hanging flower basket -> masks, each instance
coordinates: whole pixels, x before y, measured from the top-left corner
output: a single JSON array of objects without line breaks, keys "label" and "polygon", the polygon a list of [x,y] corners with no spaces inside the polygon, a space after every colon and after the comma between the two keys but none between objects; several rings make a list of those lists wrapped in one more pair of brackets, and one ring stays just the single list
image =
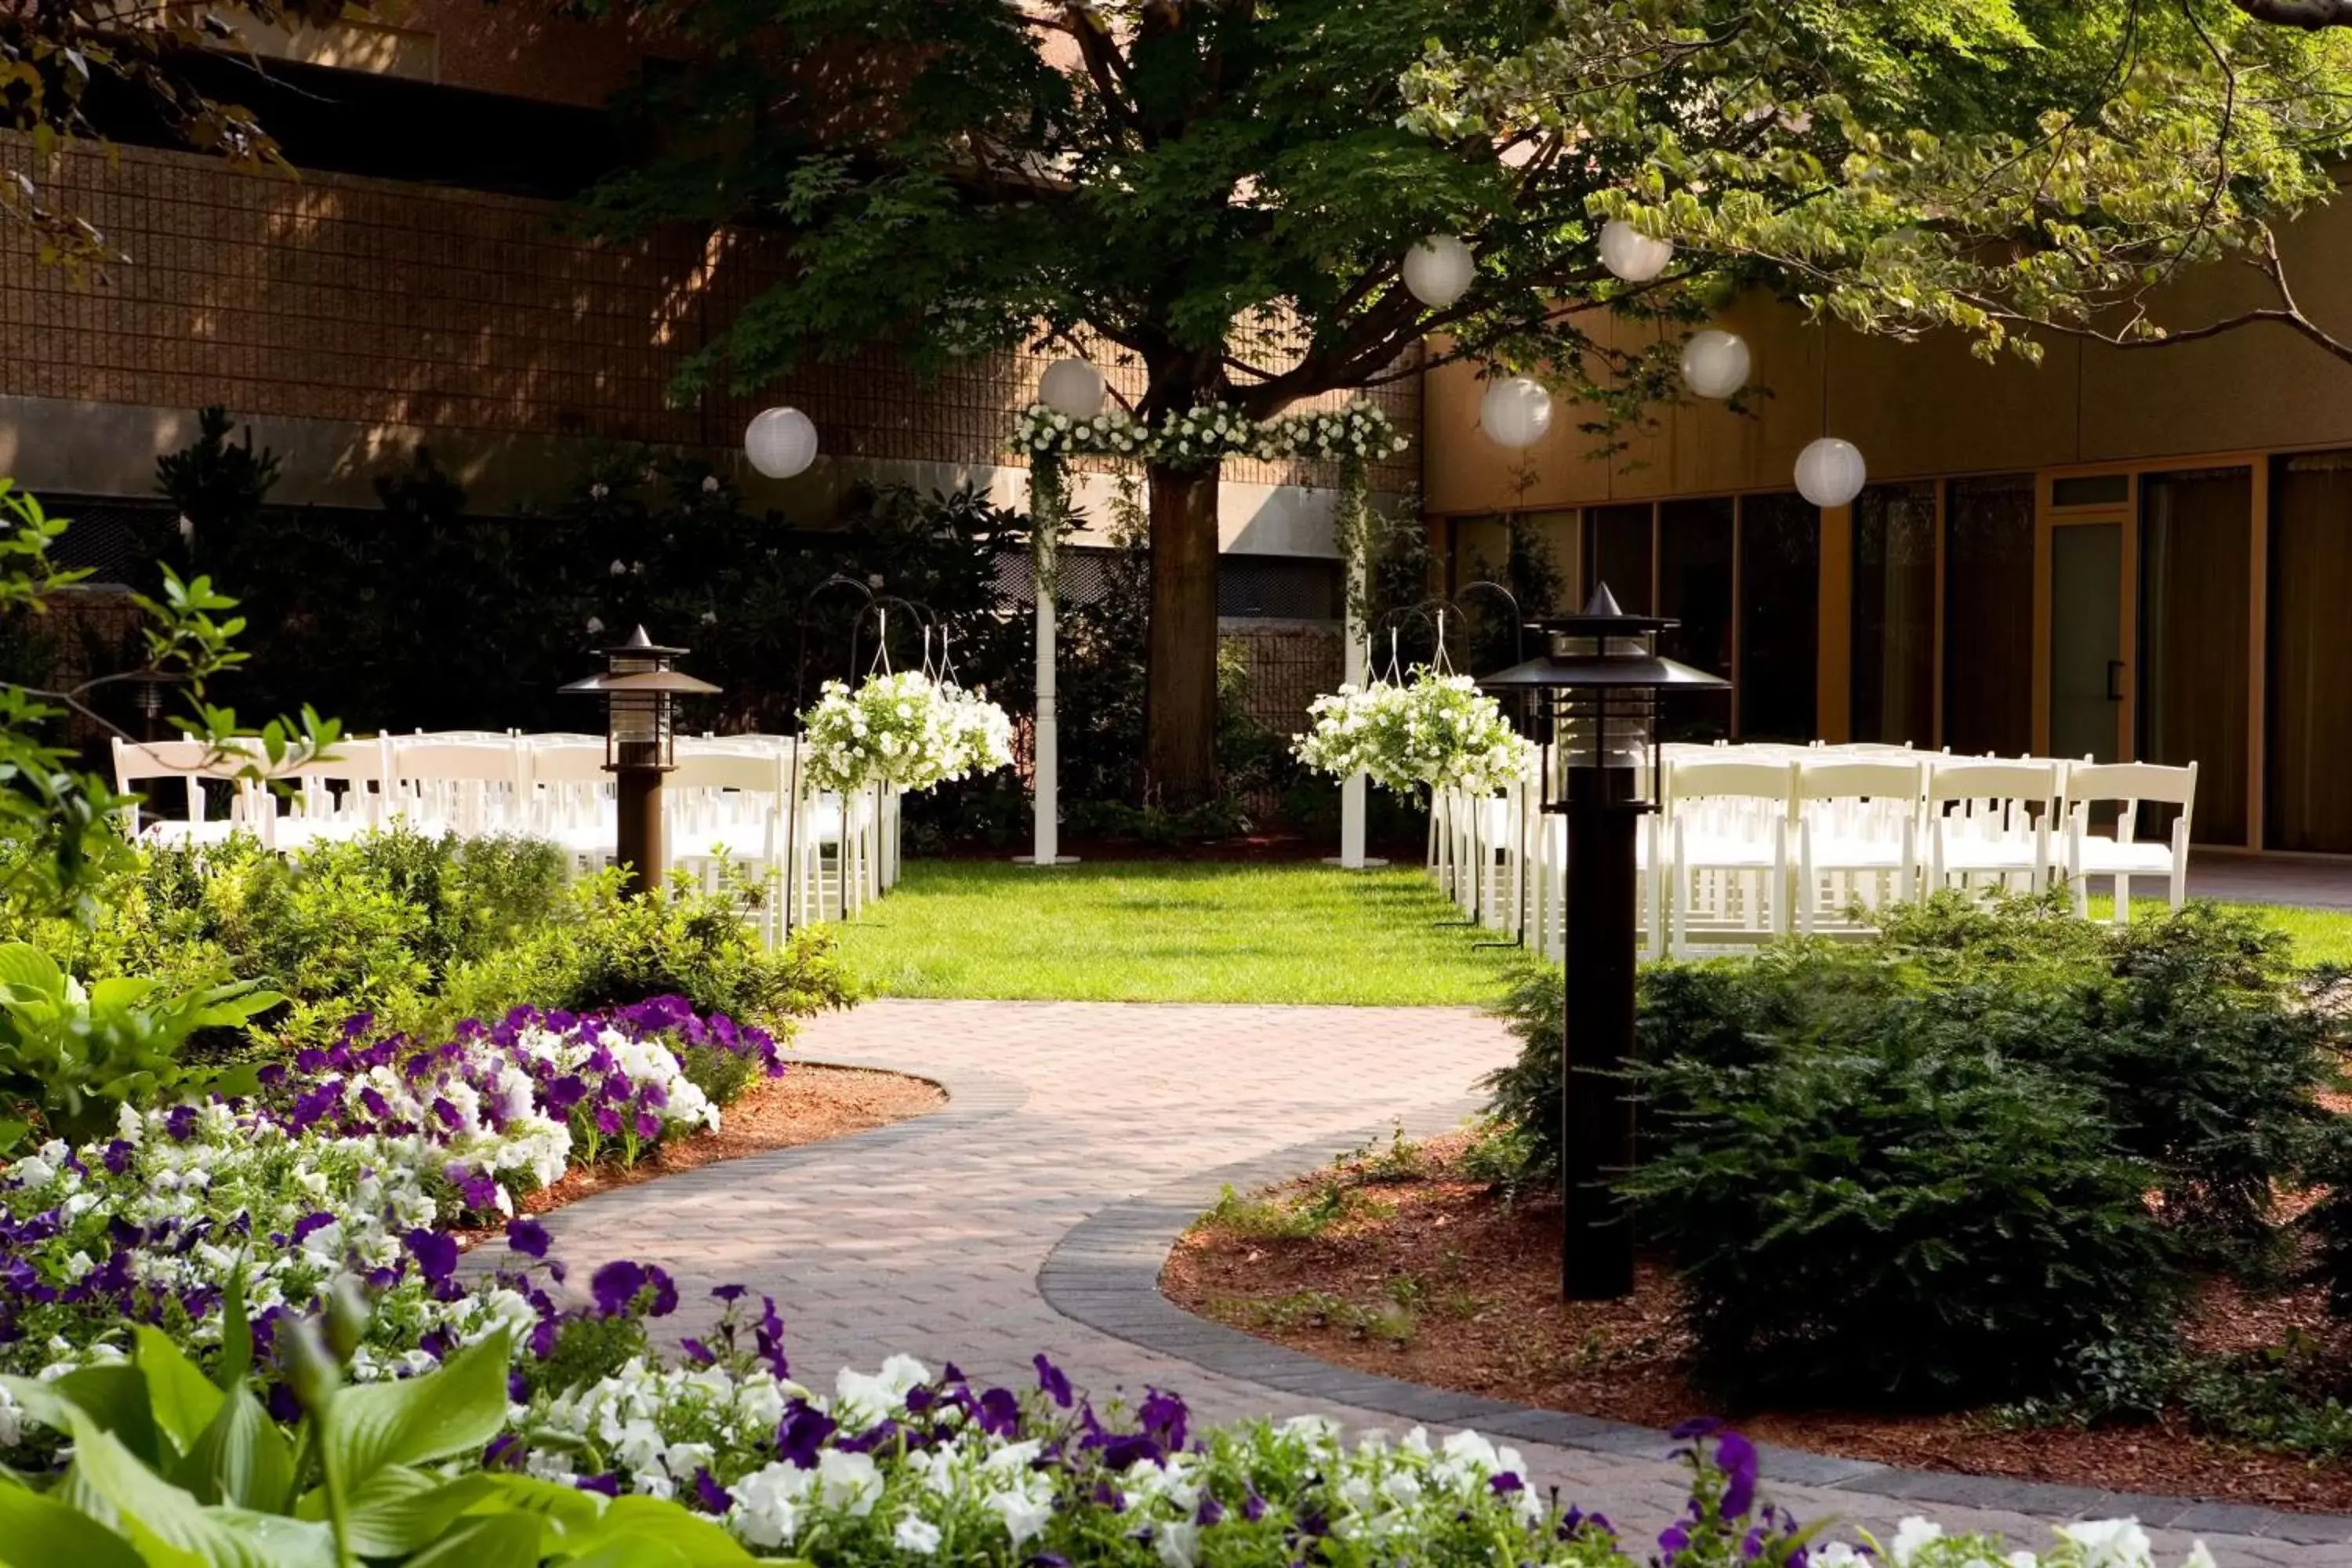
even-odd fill
[{"label": "hanging flower basket", "polygon": [[1349,685],[1316,700],[1309,709],[1311,729],[1296,739],[1295,752],[1306,764],[1342,779],[1360,772],[1396,794],[1461,789],[1481,795],[1496,794],[1522,773],[1533,757],[1533,747],[1512,730],[1493,699],[1478,691],[1471,678],[1419,668],[1407,685],[1378,680],[1363,688]]},{"label": "hanging flower basket", "polygon": [[1006,765],[1012,761],[1012,727],[1003,710],[979,694],[947,686],[921,673],[911,671],[873,676],[854,689],[838,680],[824,683],[818,702],[802,715],[809,778],[821,789],[846,792],[879,783],[914,792]]}]

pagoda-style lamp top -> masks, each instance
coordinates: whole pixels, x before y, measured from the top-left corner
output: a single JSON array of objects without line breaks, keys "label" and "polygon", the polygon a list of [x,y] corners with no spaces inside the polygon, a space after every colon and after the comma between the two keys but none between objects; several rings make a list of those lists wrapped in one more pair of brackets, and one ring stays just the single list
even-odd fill
[{"label": "pagoda-style lamp top", "polygon": [[[1481,688],[1498,694],[1525,693],[1535,697],[1536,740],[1546,747],[1545,803],[1548,809],[1560,809],[1572,795],[1619,803],[1657,800],[1658,750],[1657,720],[1661,692],[1729,690],[1729,681],[1656,653],[1656,635],[1680,624],[1672,618],[1627,614],[1604,583],[1596,587],[1581,614],[1538,618],[1528,625],[1546,637],[1545,653],[1479,681]],[[1584,780],[1576,775],[1590,773],[1617,775]]]},{"label": "pagoda-style lamp top", "polygon": [[604,649],[608,669],[562,687],[561,692],[604,696],[607,700],[607,766],[667,768],[674,766],[674,700],[679,696],[714,694],[721,688],[675,669],[674,661],[688,650],[654,644],[641,625],[625,643]]}]

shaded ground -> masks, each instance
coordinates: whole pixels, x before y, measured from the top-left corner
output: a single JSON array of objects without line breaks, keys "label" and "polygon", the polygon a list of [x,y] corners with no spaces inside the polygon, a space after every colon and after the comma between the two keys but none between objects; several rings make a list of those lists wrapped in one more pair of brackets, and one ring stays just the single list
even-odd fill
[{"label": "shaded ground", "polygon": [[[1507,1205],[1459,1169],[1460,1138],[1423,1144],[1419,1163],[1374,1155],[1344,1184],[1320,1172],[1273,1194],[1279,1203],[1230,1199],[1179,1243],[1161,1278],[1164,1292],[1188,1310],[1325,1360],[1402,1379],[1535,1405],[1662,1426],[1717,1405],[1685,1377],[1673,1280],[1645,1264],[1633,1299],[1616,1303],[1568,1303],[1559,1300],[1559,1205],[1549,1198]],[[2352,1510],[2352,1464],[2326,1465],[2219,1444],[2170,1426],[2005,1429],[1979,1414],[1904,1416],[1834,1411],[1794,1413],[1721,1409],[1752,1436],[1821,1452],[1898,1465],[2338,1512]],[[2187,1331],[2200,1349],[2235,1350],[2281,1342],[2290,1334],[2344,1337],[2315,1291],[2251,1300],[2217,1291]]]}]

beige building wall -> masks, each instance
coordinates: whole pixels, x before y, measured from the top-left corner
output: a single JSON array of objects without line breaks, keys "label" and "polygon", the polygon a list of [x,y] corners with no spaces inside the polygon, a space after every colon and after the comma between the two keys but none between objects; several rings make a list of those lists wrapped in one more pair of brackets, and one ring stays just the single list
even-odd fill
[{"label": "beige building wall", "polygon": [[[1598,457],[1573,405],[1559,406],[1547,439],[1522,454],[1486,440],[1476,424],[1481,385],[1474,367],[1456,363],[1429,373],[1424,412],[1428,510],[1449,515],[1790,487],[1797,452],[1824,433],[1852,440],[1864,453],[1874,481],[1979,472],[2020,471],[2265,449],[2352,445],[2352,368],[2284,328],[2262,324],[2203,342],[2126,350],[2051,337],[2040,368],[2010,359],[1988,365],[1951,334],[1909,344],[1810,323],[1797,308],[1754,296],[1725,313],[1721,322],[1750,342],[1755,367],[1748,414],[1702,402],[1661,410],[1622,455]],[[2339,204],[2306,217],[2285,236],[2284,256],[2304,308],[2315,320],[2352,339],[2352,205]],[[2168,325],[2188,328],[2261,300],[2243,268],[2207,268],[2187,275],[2158,316]]]}]

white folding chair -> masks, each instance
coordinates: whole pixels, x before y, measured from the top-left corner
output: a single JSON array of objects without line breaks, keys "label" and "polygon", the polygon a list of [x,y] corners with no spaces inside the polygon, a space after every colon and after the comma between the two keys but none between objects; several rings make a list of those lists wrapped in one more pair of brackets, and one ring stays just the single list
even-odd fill
[{"label": "white folding chair", "polygon": [[1664,892],[1671,923],[1668,952],[1684,956],[1702,946],[1721,952],[1783,934],[1789,930],[1789,826],[1794,812],[1797,763],[1782,760],[1749,761],[1721,753],[1675,762],[1664,771],[1670,858]]},{"label": "white folding chair", "polygon": [[1887,900],[1906,901],[1915,897],[1919,864],[1917,832],[1923,796],[1923,765],[1918,762],[1852,758],[1832,751],[1798,763],[1796,921],[1799,932],[1811,935],[1824,922],[1860,932],[1851,912],[1857,907],[1875,909]]},{"label": "white folding chair", "polygon": [[[220,843],[238,831],[248,830],[257,813],[253,803],[254,785],[236,777],[247,759],[235,750],[217,755],[208,742],[188,740],[135,742],[114,738],[111,744],[116,793],[137,798],[124,813],[122,825],[127,838],[184,847]],[[176,817],[145,807],[168,791],[143,794],[133,787],[141,781],[176,781],[181,786],[183,816]],[[227,817],[209,818],[205,780],[231,780]]]},{"label": "white folding chair", "polygon": [[524,759],[527,784],[520,830],[557,845],[564,853],[574,874],[599,870],[614,858],[616,828],[613,775],[606,770],[607,743],[600,737],[541,736],[530,739]]},{"label": "white folding chair", "polygon": [[526,747],[513,737],[447,740],[438,735],[390,738],[388,769],[394,784],[392,815],[423,833],[476,837],[517,829],[524,819]]},{"label": "white folding chair", "polygon": [[[2143,763],[2079,764],[2068,769],[2064,865],[2074,889],[2077,914],[2087,915],[2088,878],[2112,878],[2115,923],[2129,921],[2130,883],[2135,877],[2161,879],[2168,884],[2170,907],[2177,910],[2185,903],[2192,814],[2198,769],[2194,762],[2182,767]],[[2167,840],[2141,840],[2136,837],[2137,810],[2142,804],[2179,807]],[[2091,832],[2090,814],[2094,803],[2116,803],[2118,811],[2112,836]]]},{"label": "white folding chair", "polygon": [[297,851],[319,840],[345,841],[382,826],[392,800],[386,743],[380,738],[351,738],[337,742],[328,755],[272,768],[268,782],[251,790],[251,811],[259,823],[262,841],[274,850]]},{"label": "white folding chair", "polygon": [[1992,885],[2007,889],[2022,880],[2026,889],[2039,894],[2047,885],[2052,864],[2052,826],[2059,798],[2061,764],[2052,760],[1964,761],[1957,759],[1931,765],[1925,793],[1928,819],[1928,889]]},{"label": "white folding chair", "polygon": [[663,789],[670,872],[711,893],[751,889],[754,897],[744,916],[763,943],[772,945],[781,931],[781,900],[785,878],[783,807],[789,784],[783,758],[769,751],[730,751],[709,746],[682,751]]}]

